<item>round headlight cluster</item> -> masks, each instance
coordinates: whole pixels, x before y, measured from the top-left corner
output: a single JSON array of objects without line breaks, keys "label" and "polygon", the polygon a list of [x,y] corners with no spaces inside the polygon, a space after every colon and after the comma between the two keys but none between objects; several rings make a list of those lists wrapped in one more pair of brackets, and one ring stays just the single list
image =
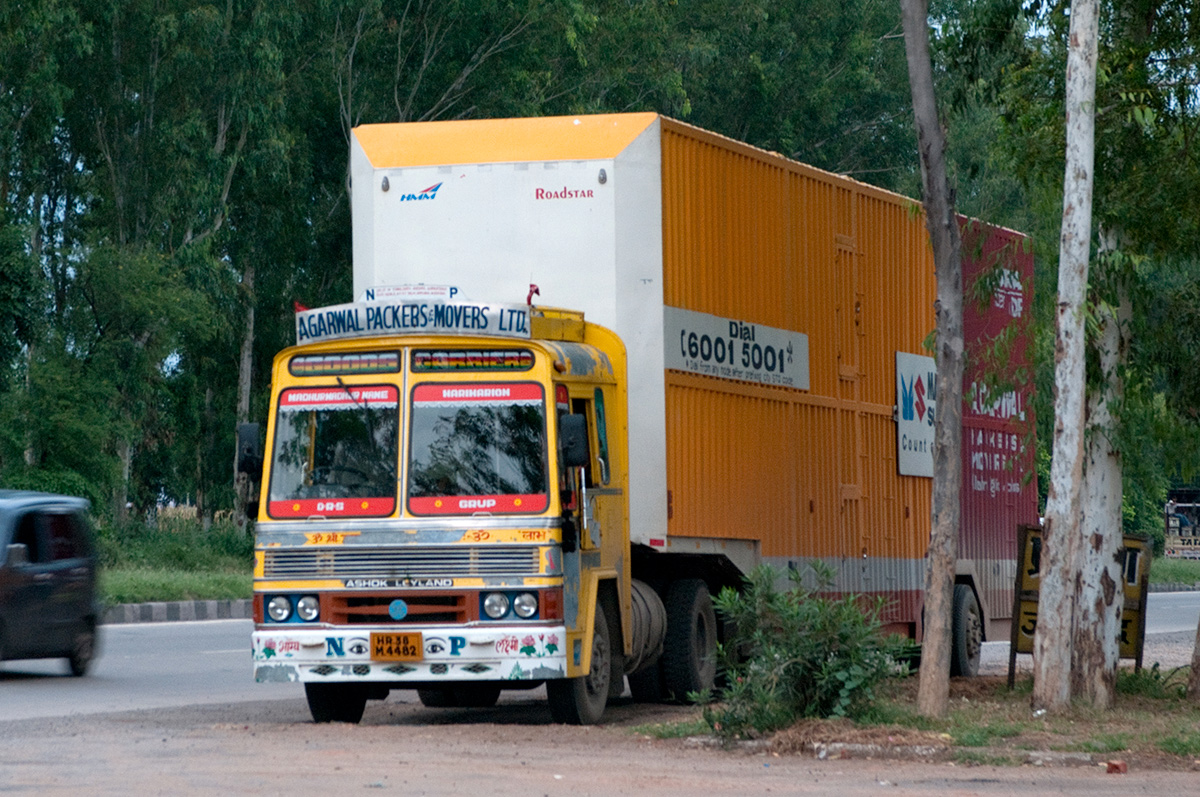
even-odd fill
[{"label": "round headlight cluster", "polygon": [[312,622],[318,618],[320,605],[319,600],[316,596],[302,596],[298,601],[296,607],[296,612],[299,619],[306,622]]},{"label": "round headlight cluster", "polygon": [[484,614],[490,619],[498,620],[508,616],[510,609],[519,619],[532,619],[538,614],[538,600],[535,593],[521,593],[512,598],[506,593],[497,592],[485,594],[482,605]]},{"label": "round headlight cluster", "polygon": [[318,597],[313,595],[302,596],[293,603],[293,596],[281,595],[275,595],[268,599],[266,605],[266,613],[271,621],[281,623],[289,621],[294,613],[297,619],[304,622],[313,622],[319,618],[320,610],[320,602]]},{"label": "round headlight cluster", "polygon": [[499,619],[503,617],[507,614],[510,604],[508,596],[503,593],[490,593],[484,599],[483,606],[485,614],[492,619]]},{"label": "round headlight cluster", "polygon": [[292,611],[292,605],[290,599],[286,596],[275,596],[270,598],[267,604],[267,613],[271,620],[278,622],[285,622],[291,617]]},{"label": "round headlight cluster", "polygon": [[522,593],[515,598],[513,602],[513,609],[517,616],[523,619],[529,619],[535,616],[538,610],[538,603],[536,595],[532,593]]}]

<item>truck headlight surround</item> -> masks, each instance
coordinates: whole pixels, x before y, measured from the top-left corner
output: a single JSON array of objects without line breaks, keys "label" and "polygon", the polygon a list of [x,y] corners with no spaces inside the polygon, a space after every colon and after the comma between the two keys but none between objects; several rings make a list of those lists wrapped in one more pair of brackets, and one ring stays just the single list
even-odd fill
[{"label": "truck headlight surround", "polygon": [[293,609],[291,600],[288,596],[282,595],[274,595],[267,601],[266,610],[268,617],[275,622],[285,622],[291,617]]},{"label": "truck headlight surround", "polygon": [[320,612],[320,602],[318,596],[312,595],[306,595],[298,599],[296,606],[296,614],[299,619],[305,622],[312,622],[318,619]]},{"label": "truck headlight surround", "polygon": [[538,613],[538,599],[535,593],[520,593],[513,601],[513,611],[520,619],[531,619]]},{"label": "truck headlight surround", "polygon": [[508,613],[510,606],[510,601],[508,597],[505,593],[497,592],[486,594],[483,601],[483,609],[485,614],[491,619],[497,620],[502,618]]}]

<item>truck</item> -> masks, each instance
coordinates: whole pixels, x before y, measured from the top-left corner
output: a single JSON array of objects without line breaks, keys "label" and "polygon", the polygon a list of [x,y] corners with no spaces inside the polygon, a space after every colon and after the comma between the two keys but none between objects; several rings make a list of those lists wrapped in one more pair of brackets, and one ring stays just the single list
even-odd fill
[{"label": "truck", "polygon": [[1187,559],[1200,559],[1200,489],[1188,487],[1180,487],[1168,490],[1167,501],[1164,507],[1164,517],[1165,521],[1163,554],[1168,558]]},{"label": "truck", "polygon": [[[919,202],[651,113],[365,125],[353,129],[351,156],[354,301],[296,312],[297,344],[275,357],[264,449],[256,426],[239,428],[239,467],[261,477],[256,527],[252,652],[257,681],[302,681],[314,721],[360,721],[367,701],[412,688],[426,706],[489,706],[506,690],[545,686],[551,713],[559,723],[595,723],[627,682],[635,700],[681,699],[715,684],[714,649],[727,633],[711,598],[764,562],[785,574],[821,560],[834,571],[827,593],[885,597],[884,627],[920,641],[924,556],[930,534],[933,426],[937,405],[936,369],[926,345],[935,328],[933,260]],[[963,219],[967,352],[963,413],[963,519],[955,588],[954,673],[972,674],[984,639],[1007,638],[1012,609],[1017,527],[1037,520],[1026,343],[1033,259],[1023,234]]]}]

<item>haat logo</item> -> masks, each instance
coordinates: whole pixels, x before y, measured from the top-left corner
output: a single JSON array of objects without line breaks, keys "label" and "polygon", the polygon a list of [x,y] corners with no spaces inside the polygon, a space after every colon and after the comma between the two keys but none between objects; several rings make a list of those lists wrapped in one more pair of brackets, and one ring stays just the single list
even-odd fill
[{"label": "haat logo", "polygon": [[400,202],[412,201],[431,200],[435,199],[438,191],[443,183],[439,183],[426,188],[416,194],[405,194],[400,196]]}]

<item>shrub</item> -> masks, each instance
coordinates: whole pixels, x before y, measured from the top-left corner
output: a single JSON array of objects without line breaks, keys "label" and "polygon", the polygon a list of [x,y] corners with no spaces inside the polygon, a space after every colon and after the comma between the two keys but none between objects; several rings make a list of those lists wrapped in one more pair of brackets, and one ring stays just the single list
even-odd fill
[{"label": "shrub", "polygon": [[122,525],[114,524],[100,528],[97,535],[98,551],[102,567],[109,568],[179,569],[207,571],[249,572],[253,555],[253,536],[242,532],[231,522],[215,523],[206,531],[196,519],[161,520],[157,527],[150,527],[134,519]]},{"label": "shrub", "polygon": [[726,686],[719,702],[706,705],[703,716],[716,733],[729,738],[755,735],[783,728],[802,718],[841,716],[854,718],[862,714],[874,697],[875,687],[890,676],[907,669],[897,662],[908,642],[883,636],[880,618],[883,603],[853,596],[827,597],[820,593],[832,581],[832,571],[821,562],[811,566],[817,580],[816,588],[805,587],[800,571],[789,571],[790,588],[780,590],[776,585],[782,580],[777,570],[763,565],[750,574],[741,593],[726,587],[716,599],[716,609],[736,627],[733,637],[717,649]]}]

